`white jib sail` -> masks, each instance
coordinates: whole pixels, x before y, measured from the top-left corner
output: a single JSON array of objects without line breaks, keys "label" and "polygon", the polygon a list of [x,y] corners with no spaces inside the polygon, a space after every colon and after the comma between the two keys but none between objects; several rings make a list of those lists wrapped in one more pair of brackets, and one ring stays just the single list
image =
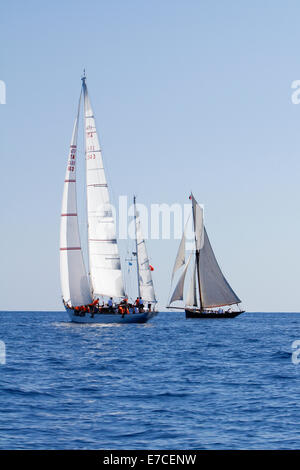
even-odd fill
[{"label": "white jib sail", "polygon": [[62,293],[64,301],[72,306],[78,306],[87,304],[91,302],[92,298],[83,258],[81,247],[78,223],[77,211],[76,188],[76,160],[77,140],[79,111],[81,96],[80,97],[78,112],[74,125],[67,166],[65,177],[62,205],[60,232],[60,263],[61,285]]},{"label": "white jib sail", "polygon": [[155,294],[148,256],[144,237],[143,236],[141,228],[141,220],[138,211],[135,210],[136,232],[137,256],[138,268],[139,280],[138,278],[139,285],[139,289],[140,295],[144,301],[152,302],[156,302]]},{"label": "white jib sail", "polygon": [[172,296],[170,300],[169,305],[175,301],[179,300],[183,300],[183,295],[185,278],[191,259],[192,255],[190,255],[188,261],[185,266],[182,272],[175,288],[173,292]]},{"label": "white jib sail", "polygon": [[92,108],[88,95],[85,79],[83,79],[84,104],[85,116],[85,131],[86,165],[87,205],[88,229],[89,264],[91,284],[94,296],[101,295],[115,297],[119,298],[125,295],[119,254],[118,249],[114,216],[110,202],[109,194],[97,132]]}]

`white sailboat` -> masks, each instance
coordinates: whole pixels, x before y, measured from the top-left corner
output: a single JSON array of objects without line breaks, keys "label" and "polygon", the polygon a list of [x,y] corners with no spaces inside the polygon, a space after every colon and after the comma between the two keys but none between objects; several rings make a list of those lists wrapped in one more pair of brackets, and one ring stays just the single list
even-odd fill
[{"label": "white sailboat", "polygon": [[[144,239],[141,232],[140,219],[135,208],[136,240],[136,258],[138,277],[138,299],[135,305],[129,303],[125,293],[121,263],[118,247],[115,224],[96,126],[86,84],[85,73],[82,79],[82,86],[77,114],[73,130],[65,178],[62,205],[60,233],[60,265],[62,296],[64,305],[72,321],[80,323],[144,323],[157,314],[155,310],[156,302],[151,272]],[[80,239],[77,210],[76,185],[76,158],[78,127],[82,94],[84,103],[86,180],[87,216],[89,275],[87,275]]]},{"label": "white sailboat", "polygon": [[[212,318],[233,318],[245,312],[238,307],[241,301],[232,289],[222,273],[214,254],[204,225],[203,216],[203,210],[191,193],[194,234],[195,238],[195,247],[186,262],[185,235],[185,230],[184,230],[174,265],[172,276],[172,283],[175,273],[180,269],[182,271],[176,285],[169,302],[168,308],[173,308],[185,309],[186,314],[186,318],[199,318],[203,319]],[[193,260],[194,261],[189,288],[184,296],[186,275]],[[177,301],[184,301],[185,307],[170,306]],[[233,304],[237,306],[237,309],[232,308]]]}]

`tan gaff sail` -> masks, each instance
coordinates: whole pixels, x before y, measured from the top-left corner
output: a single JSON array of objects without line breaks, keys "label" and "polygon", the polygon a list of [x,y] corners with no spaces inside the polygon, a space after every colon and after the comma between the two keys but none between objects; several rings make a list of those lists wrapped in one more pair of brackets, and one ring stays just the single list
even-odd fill
[{"label": "tan gaff sail", "polygon": [[80,96],[78,111],[73,130],[65,177],[62,203],[60,233],[60,272],[62,293],[64,301],[74,307],[90,303],[92,299],[91,293],[82,253],[78,223],[76,191],[76,154],[77,146],[78,124],[81,95]]},{"label": "tan gaff sail", "polygon": [[84,108],[85,116],[85,140],[86,162],[87,207],[88,227],[88,237],[89,259],[90,278],[94,296],[99,295],[115,297],[119,298],[125,296],[120,259],[117,242],[115,223],[112,207],[110,203],[109,193],[103,163],[96,127],[94,116],[85,81],[83,77]]}]

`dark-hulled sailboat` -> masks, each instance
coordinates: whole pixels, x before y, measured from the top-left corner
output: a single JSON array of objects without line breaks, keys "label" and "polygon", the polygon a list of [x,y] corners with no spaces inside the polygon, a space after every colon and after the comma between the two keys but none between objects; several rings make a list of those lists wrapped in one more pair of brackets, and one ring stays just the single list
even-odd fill
[{"label": "dark-hulled sailboat", "polygon": [[[245,312],[238,307],[241,301],[232,289],[222,273],[214,254],[203,221],[203,209],[197,202],[191,193],[193,225],[195,240],[195,246],[186,262],[186,251],[185,247],[186,235],[184,230],[174,265],[172,276],[172,283],[177,269],[183,269],[169,302],[168,308],[185,309],[186,318],[198,318],[203,319],[214,318],[218,319],[225,318],[233,318]],[[193,260],[194,260],[190,285],[187,294],[184,299],[184,291],[186,275]],[[176,301],[185,301],[185,307],[175,307],[170,305]],[[231,307],[236,304],[237,310]]]}]

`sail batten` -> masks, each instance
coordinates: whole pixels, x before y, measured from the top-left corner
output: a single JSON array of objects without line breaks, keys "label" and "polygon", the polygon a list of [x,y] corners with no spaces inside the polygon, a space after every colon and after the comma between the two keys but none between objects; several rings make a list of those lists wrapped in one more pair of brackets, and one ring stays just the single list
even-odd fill
[{"label": "sail batten", "polygon": [[113,215],[103,163],[101,151],[94,116],[84,78],[83,82],[85,125],[86,182],[87,196],[88,239],[89,259],[90,278],[94,295],[100,295],[120,298],[125,295],[121,268],[121,264],[116,237],[115,221]]},{"label": "sail batten", "polygon": [[62,293],[64,301],[74,307],[90,303],[92,298],[89,284],[82,253],[79,230],[77,212],[76,187],[76,154],[77,146],[78,124],[81,96],[80,97],[76,120],[74,124],[66,171],[64,185],[61,214],[60,237],[60,268]]}]

